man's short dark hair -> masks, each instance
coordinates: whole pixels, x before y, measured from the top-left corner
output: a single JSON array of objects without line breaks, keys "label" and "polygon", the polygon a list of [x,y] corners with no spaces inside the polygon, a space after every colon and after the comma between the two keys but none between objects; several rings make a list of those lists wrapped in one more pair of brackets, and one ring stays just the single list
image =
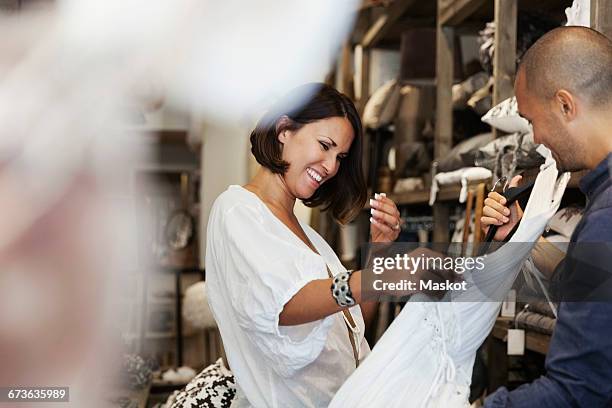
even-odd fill
[{"label": "man's short dark hair", "polygon": [[558,90],[565,89],[574,94],[585,98],[588,104],[594,107],[609,107],[612,99],[612,42],[604,35],[588,27],[569,26],[554,29],[543,36],[527,51],[521,62],[519,69],[524,70],[526,86],[532,94],[540,98],[547,99],[552,98]]},{"label": "man's short dark hair", "polygon": [[[264,115],[250,135],[251,150],[258,163],[277,174],[285,174],[290,164],[282,160],[282,146],[277,136],[284,130],[296,130],[309,123],[333,117],[345,117],[350,123],[355,134],[347,156],[343,159],[335,177],[322,184],[311,197],[303,200],[304,204],[310,207],[323,206],[323,210],[330,210],[333,218],[342,223],[346,223],[356,216],[363,207],[367,198],[367,190],[363,172],[362,160],[363,138],[361,121],[358,112],[350,99],[330,86],[322,83],[310,83],[294,89],[282,98]],[[288,120],[282,120],[285,116]]]}]

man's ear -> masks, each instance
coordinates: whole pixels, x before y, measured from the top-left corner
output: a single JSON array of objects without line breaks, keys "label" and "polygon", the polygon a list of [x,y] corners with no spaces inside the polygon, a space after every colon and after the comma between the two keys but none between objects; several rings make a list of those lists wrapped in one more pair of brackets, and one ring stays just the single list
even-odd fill
[{"label": "man's ear", "polygon": [[276,132],[278,140],[283,145],[287,140],[291,133],[292,122],[290,118],[284,115],[278,119],[276,126]]},{"label": "man's ear", "polygon": [[575,97],[571,93],[564,89],[561,89],[555,93],[553,100],[556,108],[561,116],[568,121],[575,119],[577,112],[577,106]]}]

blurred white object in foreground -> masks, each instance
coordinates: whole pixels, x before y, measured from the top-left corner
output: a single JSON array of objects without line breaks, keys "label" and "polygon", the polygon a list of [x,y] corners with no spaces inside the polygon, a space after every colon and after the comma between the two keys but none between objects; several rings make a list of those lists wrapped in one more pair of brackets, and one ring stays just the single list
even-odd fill
[{"label": "blurred white object in foreground", "polygon": [[135,235],[129,181],[133,167],[149,153],[126,132],[123,111],[126,106],[154,106],[164,101],[168,106],[203,117],[234,121],[261,109],[261,102],[328,71],[332,56],[350,27],[357,0],[280,1],[268,0],[255,2],[178,0],[170,2],[135,0],[64,0],[55,2],[55,8],[40,9],[0,17],[0,208],[0,352],[3,356],[0,377],[1,386],[70,386],[71,405],[94,407],[106,404],[95,391],[115,367],[115,346],[118,335],[112,326],[123,311],[110,308],[112,296],[122,285],[120,278],[125,259],[118,259],[116,243],[130,241]]}]

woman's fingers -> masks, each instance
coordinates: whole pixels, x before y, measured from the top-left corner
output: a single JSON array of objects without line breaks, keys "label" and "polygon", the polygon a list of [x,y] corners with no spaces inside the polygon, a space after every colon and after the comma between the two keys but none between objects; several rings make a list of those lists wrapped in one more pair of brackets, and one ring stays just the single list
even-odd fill
[{"label": "woman's fingers", "polygon": [[394,202],[388,198],[384,196],[380,196],[380,199],[370,199],[370,206],[374,209],[381,212],[394,216],[399,217],[400,214]]},{"label": "woman's fingers", "polygon": [[390,227],[397,229],[399,222],[399,217],[391,215],[375,209],[371,209],[372,218],[379,223],[388,225]]},{"label": "woman's fingers", "polygon": [[382,234],[390,236],[393,236],[397,231],[393,228],[387,224],[377,220],[373,217],[371,217],[370,220],[372,224],[372,228],[374,229],[378,229]]},{"label": "woman's fingers", "polygon": [[399,235],[401,227],[400,220],[400,214],[395,204],[391,199],[387,198],[385,194],[381,193],[382,194],[375,194],[375,198],[370,200],[371,212],[372,216],[370,219],[371,225],[371,231],[373,242],[387,242],[394,241]]}]

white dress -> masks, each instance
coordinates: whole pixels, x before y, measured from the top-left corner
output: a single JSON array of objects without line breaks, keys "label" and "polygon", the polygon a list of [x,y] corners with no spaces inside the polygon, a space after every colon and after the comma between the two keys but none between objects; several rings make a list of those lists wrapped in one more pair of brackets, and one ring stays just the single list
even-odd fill
[{"label": "white dress", "polygon": [[464,275],[468,289],[450,301],[440,302],[418,302],[424,298],[413,296],[376,345],[370,355],[340,389],[330,404],[330,408],[345,407],[357,408],[430,407],[451,408],[468,406],[469,388],[476,351],[488,335],[498,314],[501,301],[474,301],[483,299],[482,293],[486,293],[489,299],[503,299],[510,288],[537,239],[542,233],[548,221],[558,208],[570,174],[565,172],[557,181],[558,170],[547,148],[539,150],[547,159],[542,166],[519,227],[510,242],[486,257],[484,271]]},{"label": "white dress", "polygon": [[[334,275],[345,270],[330,246],[308,225],[301,226],[321,255],[316,254],[276,217],[255,194],[239,186],[231,186],[215,200],[211,211],[207,231],[206,268],[208,297],[210,306],[219,327],[230,367],[236,378],[238,390],[232,407],[326,407],[338,389],[355,369],[355,362],[347,329],[342,313],[337,313],[315,322],[293,326],[278,326],[278,317],[287,301],[311,280],[328,278],[326,263]],[[363,337],[364,325],[359,306],[349,309],[360,330],[359,341],[361,359],[369,353],[369,346]]]}]

